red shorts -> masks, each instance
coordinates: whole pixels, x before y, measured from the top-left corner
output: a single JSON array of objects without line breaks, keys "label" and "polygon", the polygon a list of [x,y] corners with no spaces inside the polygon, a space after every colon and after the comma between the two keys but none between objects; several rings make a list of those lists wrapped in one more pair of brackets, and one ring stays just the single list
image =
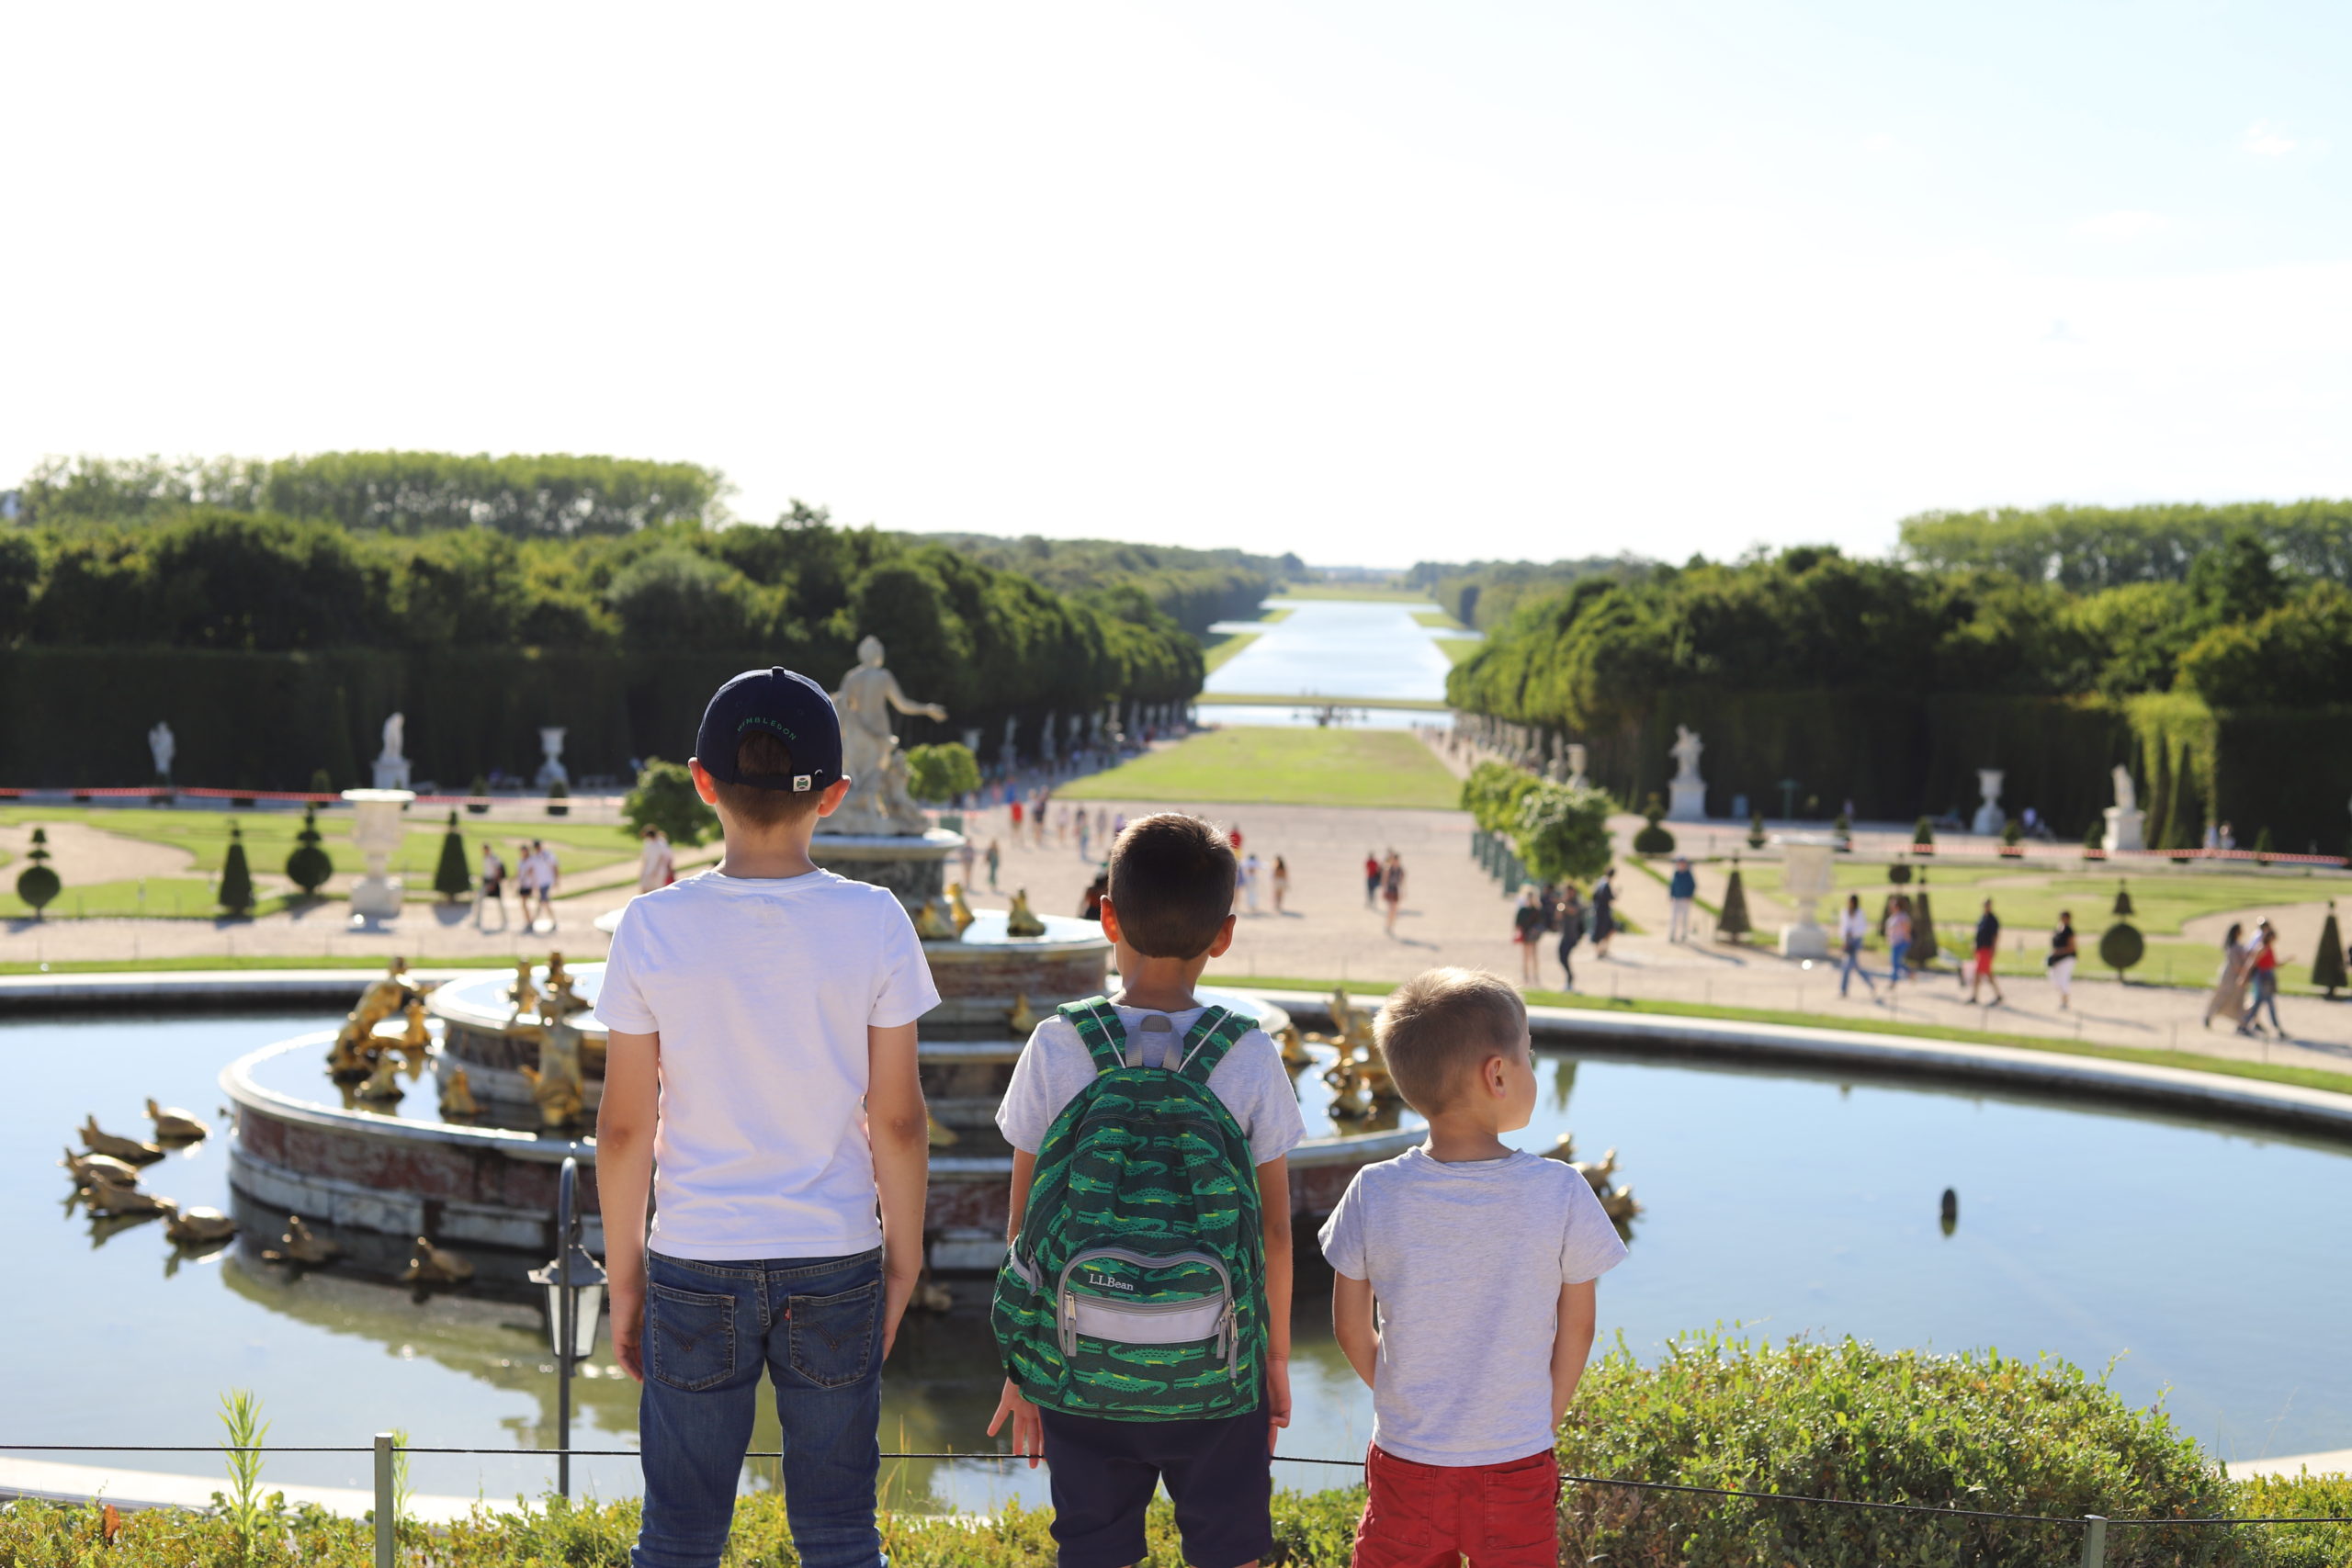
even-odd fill
[{"label": "red shorts", "polygon": [[1472,1568],[1557,1568],[1559,1468],[1552,1451],[1485,1466],[1435,1467],[1398,1459],[1374,1446],[1367,1452],[1368,1501],[1354,1540],[1352,1568],[1453,1568],[1466,1554]]},{"label": "red shorts", "polygon": [[1973,962],[1974,971],[1978,976],[1990,976],[1993,972],[1996,950],[1991,948],[1982,948],[1974,951]]}]

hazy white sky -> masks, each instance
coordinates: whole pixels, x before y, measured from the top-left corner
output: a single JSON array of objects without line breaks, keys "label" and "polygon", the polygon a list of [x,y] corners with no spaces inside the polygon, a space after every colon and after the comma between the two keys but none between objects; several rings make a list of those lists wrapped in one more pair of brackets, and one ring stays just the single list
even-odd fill
[{"label": "hazy white sky", "polygon": [[764,519],[797,495],[857,524],[1243,545],[1333,563],[1638,551],[1672,557],[1811,538],[1883,549],[1900,516],[1929,507],[2352,494],[2351,6],[2312,4],[1644,0],[1644,4],[1089,3],[1067,6],[14,6],[0,11],[0,57],[11,62],[0,156],[0,484],[49,453],[274,455],[347,446],[600,452],[710,462],[734,480],[738,513]]}]

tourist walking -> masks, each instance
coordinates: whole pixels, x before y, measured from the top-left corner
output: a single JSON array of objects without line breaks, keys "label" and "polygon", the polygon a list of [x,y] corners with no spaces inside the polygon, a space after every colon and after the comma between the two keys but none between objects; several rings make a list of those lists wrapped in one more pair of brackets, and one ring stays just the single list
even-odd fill
[{"label": "tourist walking", "polygon": [[1001,861],[1001,852],[998,840],[992,838],[986,851],[985,859],[989,887],[991,892],[998,891],[999,875]]},{"label": "tourist walking", "polygon": [[2077,940],[2069,911],[2062,911],[2059,917],[2059,925],[2052,934],[2050,953],[2046,960],[2047,970],[2051,982],[2058,996],[2060,1009],[2064,1010],[2070,1008],[2072,980],[2078,954]]},{"label": "tourist walking", "polygon": [[666,836],[659,827],[649,826],[642,831],[639,892],[642,894],[668,885],[674,880],[673,851]]},{"label": "tourist walking", "polygon": [[1381,888],[1385,912],[1385,931],[1393,936],[1400,907],[1406,874],[1399,854],[1392,848],[1389,852],[1383,871]]},{"label": "tourist walking", "polygon": [[1906,959],[1912,944],[1914,929],[1910,901],[1907,895],[1898,894],[1894,897],[1885,925],[1890,953],[1890,998],[1905,975]]},{"label": "tourist walking", "polygon": [[1023,800],[1016,795],[1010,801],[1008,807],[1012,835],[1018,843],[1022,832],[1024,808]]},{"label": "tourist walking", "polygon": [[1696,888],[1695,877],[1688,857],[1677,857],[1673,863],[1674,869],[1668,884],[1669,906],[1669,942],[1683,942],[1689,941]]},{"label": "tourist walking", "polygon": [[1258,913],[1259,883],[1263,864],[1254,852],[1245,857],[1240,863],[1238,876],[1248,913],[1254,914]]},{"label": "tourist walking", "polygon": [[1538,981],[1541,942],[1544,931],[1544,919],[1540,897],[1535,886],[1530,885],[1522,887],[1520,900],[1512,915],[1513,941],[1520,948],[1522,985],[1532,986]]},{"label": "tourist walking", "polygon": [[1575,986],[1572,958],[1574,950],[1584,935],[1587,916],[1577,888],[1571,883],[1564,886],[1555,917],[1558,937],[1556,952],[1566,977],[1565,988],[1573,992]]},{"label": "tourist walking", "polygon": [[973,886],[973,876],[978,850],[971,839],[967,837],[958,851],[962,877],[962,885],[967,888]]},{"label": "tourist walking", "polygon": [[2001,924],[1994,911],[1993,899],[1984,900],[1982,914],[1975,929],[1973,961],[1970,966],[1968,1000],[1972,1005],[1976,1002],[1981,984],[1990,984],[1995,1005],[2005,1005],[2006,999],[1994,971]]},{"label": "tourist walking", "polygon": [[1609,957],[1609,943],[1617,927],[1613,908],[1616,896],[1613,885],[1613,867],[1606,869],[1596,884],[1591,895],[1592,920],[1592,938],[1597,958]]},{"label": "tourist walking", "polygon": [[1091,837],[1091,820],[1089,813],[1081,808],[1078,814],[1076,825],[1078,852],[1082,860],[1091,859],[1090,850]]},{"label": "tourist walking", "polygon": [[1862,953],[1871,924],[1857,894],[1849,894],[1846,907],[1839,919],[1838,931],[1842,953],[1839,990],[1840,998],[1848,996],[1850,979],[1859,973],[1874,999],[1876,995],[1875,982],[1862,964]]},{"label": "tourist walking", "polygon": [[2242,1015],[2242,999],[2252,954],[2249,949],[2242,945],[2243,924],[2233,922],[2221,943],[2222,961],[2214,987],[2207,1004],[2201,1022],[2208,1030],[2215,1017],[2226,1018],[2235,1024]]},{"label": "tourist walking", "polygon": [[1279,855],[1275,859],[1271,875],[1271,885],[1272,907],[1275,913],[1280,915],[1285,912],[1285,900],[1289,890],[1290,877],[1284,858]]},{"label": "tourist walking", "polygon": [[2283,961],[2276,950],[2276,931],[2266,918],[2258,922],[2248,964],[2250,992],[2241,1021],[2241,1032],[2258,1034],[2260,1031],[2259,1018],[2267,1007],[2271,1031],[2283,1040],[2286,1036],[2275,1007],[2278,989],[2278,965]]},{"label": "tourist walking", "polygon": [[500,911],[502,931],[507,928],[508,919],[503,899],[503,885],[508,870],[492,842],[484,841],[482,849],[476,920],[478,930],[484,929],[483,917],[488,908],[494,905]]},{"label": "tourist walking", "polygon": [[1382,864],[1376,853],[1368,850],[1363,866],[1365,907],[1368,910],[1374,908],[1382,879]]}]

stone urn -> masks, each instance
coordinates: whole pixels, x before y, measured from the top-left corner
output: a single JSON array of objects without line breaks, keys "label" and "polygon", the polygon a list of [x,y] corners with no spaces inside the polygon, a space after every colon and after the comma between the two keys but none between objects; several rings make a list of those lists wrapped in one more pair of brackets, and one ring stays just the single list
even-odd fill
[{"label": "stone urn", "polygon": [[356,789],[343,791],[343,798],[354,807],[355,819],[351,838],[364,858],[365,874],[353,887],[349,901],[354,922],[362,923],[395,918],[401,910],[403,890],[402,881],[388,874],[388,860],[400,847],[404,835],[403,813],[415,795],[408,790]]},{"label": "stone urn", "polygon": [[1783,894],[1797,908],[1798,921],[1781,929],[1779,949],[1783,956],[1801,959],[1825,959],[1830,955],[1830,941],[1815,914],[1815,904],[1834,890],[1834,858],[1838,840],[1827,834],[1792,834],[1776,836],[1774,840],[1782,850]]}]

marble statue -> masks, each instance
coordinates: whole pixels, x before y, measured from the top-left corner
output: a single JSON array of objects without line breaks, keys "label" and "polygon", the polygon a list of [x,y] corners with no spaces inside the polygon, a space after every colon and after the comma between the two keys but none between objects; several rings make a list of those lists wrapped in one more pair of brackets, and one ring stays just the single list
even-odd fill
[{"label": "marble statue", "polygon": [[2109,852],[2145,849],[2144,813],[2136,807],[2136,788],[2128,769],[2119,763],[2112,771],[2116,804],[2104,810],[2105,826],[2101,837],[2102,849]]},{"label": "marble statue", "polygon": [[1568,776],[1566,782],[1570,788],[1589,788],[1591,784],[1587,773],[1589,752],[1584,743],[1568,743],[1565,749]]},{"label": "marble statue", "polygon": [[560,759],[567,733],[567,727],[540,727],[539,733],[544,760],[533,777],[536,785],[544,791],[557,784],[569,785],[568,772]]},{"label": "marble statue", "polygon": [[1699,773],[1699,763],[1704,744],[1699,736],[1685,726],[1677,725],[1677,740],[1669,750],[1678,765],[1678,772],[1669,784],[1668,820],[1695,822],[1706,820],[1705,784]]},{"label": "marble statue", "polygon": [[404,790],[411,787],[411,763],[404,754],[404,714],[395,711],[384,722],[381,731],[382,750],[372,764],[373,786],[379,790]]},{"label": "marble statue", "polygon": [[175,753],[175,737],[167,722],[158,721],[147,734],[147,742],[150,748],[156,778],[166,784],[171,783],[172,768]]},{"label": "marble statue", "polygon": [[1042,760],[1049,765],[1057,761],[1057,758],[1055,720],[1057,716],[1055,712],[1049,711],[1044,719],[1040,732],[1039,748]]},{"label": "marble statue", "polygon": [[1972,830],[1978,835],[1996,836],[2003,830],[2007,819],[1999,805],[2004,781],[2004,771],[1996,769],[1979,769],[1978,773],[1982,803],[1973,818]]},{"label": "marble statue", "polygon": [[907,764],[891,727],[890,711],[944,721],[947,710],[938,705],[914,703],[906,696],[894,675],[884,665],[884,645],[870,634],[858,644],[859,663],[845,674],[833,699],[842,728],[843,773],[851,786],[841,807],[817,825],[820,834],[896,837],[921,835],[931,824],[907,790]]},{"label": "marble statue", "polygon": [[1000,763],[1009,774],[1017,769],[1019,759],[1017,746],[1017,716],[1008,716],[1004,722],[1003,733],[1000,750]]}]

